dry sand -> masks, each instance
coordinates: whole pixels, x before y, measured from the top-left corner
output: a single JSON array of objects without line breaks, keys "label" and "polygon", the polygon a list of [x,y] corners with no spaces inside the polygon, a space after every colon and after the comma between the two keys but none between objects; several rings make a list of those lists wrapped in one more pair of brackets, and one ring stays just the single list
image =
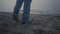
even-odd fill
[{"label": "dry sand", "polygon": [[31,24],[28,24],[20,25],[22,18],[21,20],[22,14],[19,14],[19,18],[20,22],[16,22],[12,17],[12,13],[4,12],[0,12],[0,34],[59,34],[60,30],[60,21],[58,17],[57,19],[57,16],[46,15],[42,14],[30,14],[30,18]]}]

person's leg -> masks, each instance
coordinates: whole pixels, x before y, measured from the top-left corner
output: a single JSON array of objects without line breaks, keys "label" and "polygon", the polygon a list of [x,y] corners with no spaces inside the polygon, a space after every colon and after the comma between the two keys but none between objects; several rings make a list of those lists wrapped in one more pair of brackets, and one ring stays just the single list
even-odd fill
[{"label": "person's leg", "polygon": [[18,21],[18,19],[19,9],[21,8],[23,1],[24,0],[17,0],[16,3],[15,7],[14,8],[13,18],[17,21]]},{"label": "person's leg", "polygon": [[20,7],[21,8],[23,1],[24,0],[17,0],[16,3],[16,4],[14,8],[14,13],[18,14],[19,12]]},{"label": "person's leg", "polygon": [[33,0],[24,0],[24,5],[23,16],[23,22],[26,23],[30,20],[29,19],[30,9],[31,1]]}]

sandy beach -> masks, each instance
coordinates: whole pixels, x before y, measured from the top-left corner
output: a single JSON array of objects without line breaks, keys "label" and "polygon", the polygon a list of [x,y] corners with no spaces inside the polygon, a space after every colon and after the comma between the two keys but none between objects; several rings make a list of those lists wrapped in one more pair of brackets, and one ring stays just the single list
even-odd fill
[{"label": "sandy beach", "polygon": [[21,25],[20,24],[22,21],[21,22],[22,18],[22,14],[19,14],[19,20],[20,22],[15,21],[12,17],[12,13],[4,12],[0,12],[0,34],[60,34],[60,21],[58,17],[56,16],[49,15],[41,14],[30,14],[30,19],[29,17],[31,24],[27,24]]}]

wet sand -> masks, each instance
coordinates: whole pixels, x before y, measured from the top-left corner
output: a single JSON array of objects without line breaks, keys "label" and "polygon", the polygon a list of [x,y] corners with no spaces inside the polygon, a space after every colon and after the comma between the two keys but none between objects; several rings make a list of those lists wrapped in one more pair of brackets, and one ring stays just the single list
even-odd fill
[{"label": "wet sand", "polygon": [[60,34],[60,21],[58,17],[56,16],[49,15],[41,14],[30,14],[30,18],[29,18],[31,22],[31,24],[26,24],[22,25],[20,24],[22,21],[21,22],[22,18],[22,14],[19,14],[19,20],[20,22],[15,21],[12,17],[12,13],[4,12],[0,12],[0,34]]}]

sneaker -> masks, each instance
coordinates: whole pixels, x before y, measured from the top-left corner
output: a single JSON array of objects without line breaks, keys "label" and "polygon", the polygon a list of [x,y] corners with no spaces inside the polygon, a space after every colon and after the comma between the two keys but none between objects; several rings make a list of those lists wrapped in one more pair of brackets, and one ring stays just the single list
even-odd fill
[{"label": "sneaker", "polygon": [[15,12],[12,16],[14,20],[19,21],[18,18],[18,14],[15,14]]},{"label": "sneaker", "polygon": [[26,24],[31,24],[31,22],[27,22]]},{"label": "sneaker", "polygon": [[60,16],[58,16],[57,17],[60,21]]},{"label": "sneaker", "polygon": [[23,24],[32,24],[29,22],[25,23],[27,22],[25,22],[20,23]]},{"label": "sneaker", "polygon": [[25,22],[20,23],[23,24],[25,24]]}]

